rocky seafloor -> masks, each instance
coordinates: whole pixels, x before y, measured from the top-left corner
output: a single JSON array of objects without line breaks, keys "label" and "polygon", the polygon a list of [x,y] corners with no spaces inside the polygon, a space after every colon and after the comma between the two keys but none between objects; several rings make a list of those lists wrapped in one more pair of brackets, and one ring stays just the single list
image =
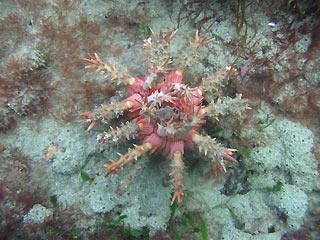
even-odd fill
[{"label": "rocky seafloor", "polygon": [[[101,1],[38,1],[2,0],[0,4],[0,189],[0,239],[264,239],[318,239],[320,226],[319,166],[320,156],[319,128],[320,104],[320,1]],[[200,130],[217,139],[223,144],[239,150],[235,155],[238,163],[226,163],[227,173],[214,176],[196,151],[187,151],[185,155],[186,169],[186,194],[182,203],[170,205],[172,190],[167,178],[169,162],[160,155],[150,155],[141,160],[144,164],[125,191],[119,191],[119,185],[137,170],[130,165],[114,177],[106,176],[103,164],[117,157],[117,152],[125,153],[135,141],[112,145],[103,151],[99,151],[96,135],[105,129],[103,125],[87,133],[85,124],[79,122],[81,113],[117,98],[125,92],[119,87],[109,83],[102,74],[86,71],[82,59],[89,53],[97,52],[103,58],[136,76],[143,76],[147,72],[150,61],[142,48],[143,40],[150,37],[150,27],[157,33],[161,27],[165,33],[174,28],[180,29],[172,41],[173,68],[184,64],[182,54],[188,51],[187,44],[196,31],[215,40],[197,53],[199,61],[184,69],[186,81],[192,86],[201,86],[201,77],[232,64],[239,72],[224,85],[223,95],[232,96],[237,92],[248,98],[251,109],[242,123],[224,116],[216,123],[207,122]]]}]

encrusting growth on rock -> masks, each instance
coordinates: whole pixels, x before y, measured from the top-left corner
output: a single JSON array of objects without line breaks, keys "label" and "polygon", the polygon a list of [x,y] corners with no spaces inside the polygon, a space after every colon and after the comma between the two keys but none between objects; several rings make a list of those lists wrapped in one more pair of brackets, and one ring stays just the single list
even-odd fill
[{"label": "encrusting growth on rock", "polygon": [[[232,156],[235,149],[222,147],[214,138],[200,135],[199,128],[205,123],[207,116],[217,120],[219,115],[223,115],[231,111],[241,115],[249,107],[246,99],[242,99],[240,93],[235,99],[229,98],[219,98],[209,102],[208,106],[203,106],[203,89],[208,90],[209,84],[197,87],[191,87],[184,82],[182,70],[168,67],[171,62],[170,53],[168,49],[170,42],[176,34],[178,30],[172,30],[164,37],[161,29],[158,36],[152,30],[152,38],[145,40],[143,47],[150,52],[150,67],[145,77],[132,77],[128,75],[127,71],[121,72],[115,66],[105,62],[96,54],[89,54],[89,58],[84,60],[90,64],[86,68],[105,72],[108,79],[125,86],[128,97],[120,102],[102,105],[91,112],[85,112],[80,115],[85,118],[81,121],[89,124],[88,130],[91,130],[98,122],[107,123],[112,119],[122,115],[125,120],[117,129],[111,128],[109,132],[100,133],[97,138],[102,147],[111,142],[115,142],[122,138],[139,140],[140,145],[134,145],[134,149],[129,149],[127,154],[119,154],[119,160],[110,160],[110,163],[104,164],[108,173],[115,174],[124,167],[137,161],[144,155],[159,152],[171,161],[170,165],[171,169],[169,174],[173,184],[174,191],[171,205],[176,200],[181,203],[185,188],[183,177],[185,173],[184,168],[183,155],[186,148],[192,149],[197,148],[210,165],[217,164],[222,171],[226,173],[225,160],[237,161]],[[211,43],[214,39],[208,39],[204,36],[200,37],[198,31],[194,37],[193,44],[189,42],[187,46],[198,48],[202,45]],[[231,74],[216,74],[216,76],[229,76],[236,73],[235,69],[229,68]]]}]

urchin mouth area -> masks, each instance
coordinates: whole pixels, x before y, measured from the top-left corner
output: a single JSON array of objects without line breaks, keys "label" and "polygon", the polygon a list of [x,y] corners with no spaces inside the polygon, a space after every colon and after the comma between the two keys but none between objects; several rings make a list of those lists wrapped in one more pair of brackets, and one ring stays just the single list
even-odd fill
[{"label": "urchin mouth area", "polygon": [[177,122],[182,121],[181,116],[182,110],[177,107],[173,107],[169,105],[166,105],[159,108],[155,111],[155,120],[156,122],[171,121],[175,121]]},{"label": "urchin mouth area", "polygon": [[191,129],[198,128],[204,121],[203,116],[199,116],[199,109],[201,109],[202,101],[202,96],[198,93],[196,89],[190,87],[182,83],[168,83],[164,82],[157,85],[154,89],[150,89],[149,93],[145,95],[143,102],[140,102],[141,109],[140,114],[144,116],[147,121],[153,125],[158,136],[173,139],[185,139]]}]

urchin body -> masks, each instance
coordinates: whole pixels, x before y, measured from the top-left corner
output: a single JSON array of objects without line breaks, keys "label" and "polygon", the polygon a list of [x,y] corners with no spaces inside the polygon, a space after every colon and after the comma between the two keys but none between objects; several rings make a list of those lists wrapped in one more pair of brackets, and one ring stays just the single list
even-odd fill
[{"label": "urchin body", "polygon": [[[93,112],[82,113],[83,121],[90,124],[88,130],[94,127],[97,122],[106,122],[123,114],[125,121],[117,128],[98,135],[98,141],[103,145],[111,141],[116,141],[120,138],[137,139],[139,144],[125,154],[120,154],[118,159],[104,165],[108,173],[115,174],[126,165],[138,161],[141,156],[158,152],[171,161],[170,165],[171,169],[170,174],[174,187],[174,191],[171,204],[176,200],[181,203],[184,192],[184,183],[183,179],[184,171],[183,155],[186,148],[192,149],[197,148],[211,164],[216,164],[222,172],[227,170],[224,165],[225,159],[237,162],[231,155],[236,149],[224,148],[212,138],[208,136],[202,136],[199,132],[199,128],[204,124],[207,117],[215,118],[217,114],[213,105],[203,106],[203,87],[190,87],[184,83],[182,71],[166,67],[169,61],[167,58],[164,63],[150,69],[144,78],[134,77],[129,76],[126,71],[120,71],[113,65],[103,62],[97,54],[89,55],[90,59],[83,59],[91,64],[85,68],[94,69],[108,73],[110,77],[125,85],[128,97],[122,101],[110,104],[102,105]],[[168,44],[176,32],[172,31],[163,38],[161,30],[159,36],[152,35],[159,40]],[[195,40],[199,43],[212,42],[200,37],[196,33]],[[244,108],[249,108],[245,104]]]}]

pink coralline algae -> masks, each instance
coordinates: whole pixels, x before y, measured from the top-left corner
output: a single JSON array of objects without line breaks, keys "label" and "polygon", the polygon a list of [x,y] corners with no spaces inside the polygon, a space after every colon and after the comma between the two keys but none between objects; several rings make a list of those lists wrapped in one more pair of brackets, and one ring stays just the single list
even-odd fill
[{"label": "pink coralline algae", "polygon": [[[216,119],[225,104],[241,105],[244,111],[249,108],[246,100],[242,99],[239,93],[235,99],[228,98],[225,102],[220,99],[213,101],[205,107],[203,103],[203,89],[209,86],[191,87],[184,82],[182,69],[167,68],[168,58],[162,63],[149,69],[145,77],[132,77],[125,71],[119,71],[115,66],[101,60],[97,54],[89,54],[89,58],[84,60],[90,64],[86,68],[105,72],[110,79],[116,80],[125,86],[128,97],[122,101],[108,104],[101,105],[92,112],[84,112],[82,121],[89,124],[88,130],[92,129],[98,122],[107,123],[111,120],[122,115],[124,120],[120,126],[111,129],[98,135],[97,139],[102,146],[111,142],[115,142],[122,138],[135,139],[140,143],[124,154],[119,154],[119,160],[111,160],[105,166],[108,174],[116,174],[120,169],[137,161],[144,155],[159,152],[165,157],[171,160],[170,164],[171,170],[169,174],[174,187],[171,204],[176,200],[181,203],[185,188],[183,177],[185,168],[183,160],[185,149],[198,149],[211,164],[216,164],[221,171],[225,172],[225,159],[238,162],[231,156],[236,149],[222,147],[215,139],[207,135],[201,135],[198,130],[205,122],[208,117]],[[171,31],[163,38],[161,30],[159,36],[152,32],[154,40],[166,47],[177,31]],[[196,33],[195,40],[197,44],[207,44],[212,41],[204,37],[200,38]],[[220,73],[215,76],[223,76],[228,75]],[[147,44],[154,44],[153,42],[146,40]],[[223,72],[227,72],[231,68],[226,68]]]}]

